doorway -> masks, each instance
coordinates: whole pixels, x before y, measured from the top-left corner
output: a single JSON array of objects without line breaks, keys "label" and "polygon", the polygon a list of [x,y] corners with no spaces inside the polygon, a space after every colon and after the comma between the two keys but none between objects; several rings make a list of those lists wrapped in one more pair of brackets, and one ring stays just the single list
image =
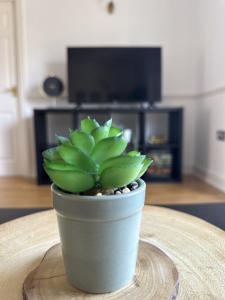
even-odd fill
[{"label": "doorway", "polygon": [[17,80],[16,60],[15,31],[15,21],[14,2],[0,1],[0,144],[0,176],[8,176],[17,174],[17,144],[18,112]]}]

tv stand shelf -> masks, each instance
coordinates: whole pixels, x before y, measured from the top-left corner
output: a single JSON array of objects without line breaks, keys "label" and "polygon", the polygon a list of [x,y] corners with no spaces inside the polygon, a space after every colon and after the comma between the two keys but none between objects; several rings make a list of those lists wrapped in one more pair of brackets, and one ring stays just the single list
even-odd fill
[{"label": "tv stand shelf", "polygon": [[[55,146],[54,134],[66,135],[67,128],[78,128],[80,119],[88,116],[95,117],[104,121],[111,117],[117,116],[121,116],[122,120],[126,118],[135,118],[137,125],[137,139],[136,148],[145,153],[154,156],[160,166],[160,156],[165,159],[170,160],[170,175],[149,174],[145,175],[145,180],[164,182],[178,182],[182,180],[182,138],[183,108],[167,108],[145,107],[142,105],[123,105],[119,106],[113,105],[101,105],[97,106],[93,105],[92,106],[86,105],[70,107],[51,107],[43,109],[34,109],[34,115],[35,137],[36,150],[37,180],[38,184],[45,184],[50,182],[42,167],[42,151],[48,148]],[[147,135],[152,126],[157,133],[157,129],[163,128],[167,135],[167,139],[164,143],[156,144],[149,143]],[[151,125],[152,119],[154,122],[153,126]],[[54,126],[50,125],[54,122]],[[131,122],[135,123],[132,119]],[[132,148],[134,147],[132,142]]]}]

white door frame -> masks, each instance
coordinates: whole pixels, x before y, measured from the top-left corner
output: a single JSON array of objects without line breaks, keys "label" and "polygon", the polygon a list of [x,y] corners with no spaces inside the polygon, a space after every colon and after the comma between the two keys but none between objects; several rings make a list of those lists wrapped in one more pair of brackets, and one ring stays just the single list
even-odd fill
[{"label": "white door frame", "polygon": [[26,97],[25,93],[27,80],[27,62],[28,64],[26,52],[27,48],[26,37],[26,21],[25,4],[25,0],[14,0],[15,17],[16,31],[15,29],[16,41],[16,53],[17,71],[18,93],[18,101],[19,105],[18,110],[19,115],[20,131],[19,129],[20,134],[19,139],[20,139],[19,148],[20,146],[18,157],[19,155],[19,167],[18,174],[28,177],[30,176],[30,160],[29,162],[30,155],[29,151],[28,132],[26,110]]},{"label": "white door frame", "polygon": [[27,79],[27,67],[26,44],[26,38],[25,26],[26,22],[25,5],[25,0],[0,0],[0,2],[9,2],[13,3],[14,16],[15,18],[14,22],[15,42],[15,56],[16,68],[17,94],[17,107],[18,123],[17,134],[18,132],[17,141],[17,167],[16,174],[28,177],[30,175],[29,158],[30,156],[28,144],[28,130],[26,124],[26,109],[25,105],[26,101],[25,90]]}]

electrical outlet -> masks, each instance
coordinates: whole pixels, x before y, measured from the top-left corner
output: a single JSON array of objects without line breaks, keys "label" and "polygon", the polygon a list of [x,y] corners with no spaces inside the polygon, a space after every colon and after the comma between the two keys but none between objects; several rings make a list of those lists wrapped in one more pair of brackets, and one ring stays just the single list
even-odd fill
[{"label": "electrical outlet", "polygon": [[225,130],[217,130],[216,134],[217,136],[217,140],[220,141],[225,141]]}]

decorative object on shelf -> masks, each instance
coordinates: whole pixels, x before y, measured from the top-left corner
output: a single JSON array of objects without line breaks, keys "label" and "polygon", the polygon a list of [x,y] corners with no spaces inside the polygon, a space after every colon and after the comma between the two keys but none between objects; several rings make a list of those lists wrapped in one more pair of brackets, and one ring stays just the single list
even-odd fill
[{"label": "decorative object on shelf", "polygon": [[167,142],[167,140],[164,136],[160,135],[151,135],[148,140],[148,143],[153,145],[162,144],[166,144]]},{"label": "decorative object on shelf", "polygon": [[148,174],[155,177],[162,178],[171,178],[172,168],[172,154],[168,151],[160,150],[156,150],[158,151],[151,151],[150,154],[154,162],[151,169],[148,170],[147,174]]},{"label": "decorative object on shelf", "polygon": [[109,14],[113,14],[115,10],[115,5],[113,1],[109,1],[107,5],[107,10]]},{"label": "decorative object on shelf", "polygon": [[45,94],[50,97],[60,97],[62,94],[64,90],[64,86],[62,80],[59,78],[55,76],[48,76],[44,81],[42,87]]},{"label": "decorative object on shelf", "polygon": [[[156,246],[144,241],[139,241],[139,248],[136,271],[136,274],[131,284],[117,292],[110,294],[104,294],[104,299],[135,299],[139,300],[146,299],[151,300],[176,299],[179,287],[179,278],[177,268],[171,259],[161,250]],[[67,284],[60,243],[49,249],[45,254],[43,259],[38,267],[27,276],[23,285],[23,291],[24,295],[27,300],[40,299],[45,299],[46,295],[48,295],[48,299],[62,299],[66,300],[78,298],[79,299],[103,299],[101,295],[99,296],[95,295],[85,294],[81,291],[77,289],[73,289]]]},{"label": "decorative object on shelf", "polygon": [[132,282],[136,265],[141,214],[141,210],[144,205],[145,195],[145,182],[140,178],[153,162],[150,158],[134,150],[129,152],[125,153],[128,142],[124,139],[122,130],[112,125],[111,119],[100,126],[96,120],[89,117],[81,121],[79,130],[70,131],[69,138],[57,136],[59,146],[43,151],[44,169],[54,183],[52,187],[53,205],[56,209],[67,277],[72,286],[90,293],[102,293],[111,292],[121,288]]}]

